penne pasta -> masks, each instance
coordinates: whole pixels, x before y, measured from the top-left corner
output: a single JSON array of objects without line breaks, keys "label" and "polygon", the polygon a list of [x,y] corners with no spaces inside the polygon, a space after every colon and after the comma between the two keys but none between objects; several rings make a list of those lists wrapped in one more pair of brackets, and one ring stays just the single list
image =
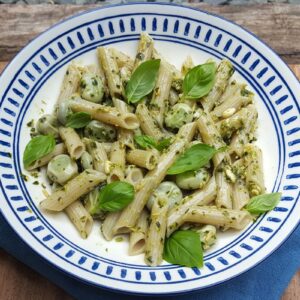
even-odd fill
[{"label": "penne pasta", "polygon": [[242,128],[235,134],[231,140],[230,145],[230,152],[233,153],[237,154],[238,156],[242,156],[244,146],[250,142],[254,139],[254,132],[256,128],[257,116],[257,111],[254,106],[254,105],[249,104],[245,109],[247,111],[243,114],[245,114]]},{"label": "penne pasta", "polygon": [[224,102],[228,100],[233,97],[233,96],[237,91],[242,89],[242,88],[246,86],[243,84],[239,84],[235,81],[237,80],[233,80],[229,83],[228,83],[227,87],[224,92],[221,96],[215,103],[215,105],[216,107],[220,105]]},{"label": "penne pasta", "polygon": [[[215,147],[217,149],[224,147],[226,145],[216,127],[209,113],[207,113],[203,111],[199,111],[200,115],[197,122],[199,132],[200,132],[201,137],[205,143]],[[214,155],[213,160],[215,168],[221,163],[225,156],[225,152],[219,152]]]},{"label": "penne pasta", "polygon": [[80,234],[82,238],[86,239],[89,235],[92,229],[93,223],[93,219],[86,209],[84,207],[80,201],[79,200],[72,203],[64,209],[69,218],[72,222]]},{"label": "penne pasta", "polygon": [[184,61],[181,68],[181,73],[185,76],[191,69],[195,67],[192,57],[189,54]]},{"label": "penne pasta", "polygon": [[101,143],[103,147],[107,154],[108,153],[111,151],[112,143],[106,142],[102,142],[104,143]]},{"label": "penne pasta", "polygon": [[131,58],[131,57],[124,53],[124,52],[117,50],[119,49],[113,48],[109,48],[108,50],[110,54],[111,55],[113,56],[120,70],[122,67],[126,67],[131,71],[133,70],[134,62]]},{"label": "penne pasta", "polygon": [[56,144],[54,149],[53,150],[53,151],[37,160],[31,165],[26,169],[30,171],[31,171],[37,168],[47,165],[51,160],[53,158],[58,155],[63,154],[65,154],[67,151],[66,147],[63,142],[59,144]]},{"label": "penne pasta", "polygon": [[143,210],[137,223],[136,228],[132,229],[132,232],[130,233],[129,244],[129,252],[128,250],[129,255],[137,255],[143,253],[144,253],[145,249],[146,240],[146,236],[148,229],[148,221],[149,215],[147,211],[148,210]]},{"label": "penne pasta", "polygon": [[251,197],[259,195],[264,193],[265,191],[263,171],[262,154],[261,150],[258,147],[251,144],[247,144],[244,149],[244,156],[245,164],[247,165],[246,172],[246,183],[249,193]]},{"label": "penne pasta", "polygon": [[90,139],[84,138],[83,141],[84,142],[86,146],[88,151],[92,157],[93,163],[93,168],[97,171],[105,173],[106,172],[105,167],[106,162],[107,164],[108,159],[107,154],[103,145],[100,143],[96,141],[94,141]]},{"label": "penne pasta", "polygon": [[41,208],[53,211],[61,211],[82,196],[90,191],[100,183],[104,181],[106,178],[105,174],[94,170],[85,170],[77,176],[69,181],[60,189],[56,191],[40,203]]},{"label": "penne pasta", "polygon": [[137,116],[140,123],[140,126],[142,130],[145,134],[150,136],[153,137],[158,140],[164,137],[164,135],[161,131],[156,122],[152,117],[146,105],[142,103],[139,103],[137,107],[136,112],[136,116]]},{"label": "penne pasta", "polygon": [[244,228],[252,221],[252,217],[248,211],[244,210],[244,211],[228,209],[222,209],[211,206],[195,206],[190,208],[190,209],[187,213],[183,218],[185,222],[189,222],[203,224],[209,224],[220,227],[224,229],[232,228],[235,229],[240,230]]},{"label": "penne pasta", "polygon": [[107,82],[107,83],[111,97],[121,97],[121,99],[124,95],[124,90],[122,82],[119,73],[119,69],[116,61],[113,55],[111,55],[107,49],[103,47],[98,47],[97,50],[98,58],[101,66],[102,66]]},{"label": "penne pasta", "polygon": [[163,257],[164,243],[166,231],[167,224],[168,198],[161,198],[157,197],[154,201],[150,217],[150,223],[147,234],[145,248],[145,263],[150,266],[157,266],[162,263]]},{"label": "penne pasta", "polygon": [[115,181],[120,181],[124,180],[125,162],[125,149],[123,145],[118,141],[113,143],[111,148],[110,155],[110,161],[109,174],[107,179],[108,183]]},{"label": "penne pasta", "polygon": [[68,67],[66,72],[64,76],[63,82],[61,87],[60,92],[57,103],[59,104],[60,103],[69,99],[72,95],[78,91],[80,81],[81,77],[81,73],[77,66],[73,63],[70,63]]},{"label": "penne pasta", "polygon": [[68,153],[70,154],[71,158],[75,160],[80,158],[82,154],[85,150],[85,147],[79,136],[76,131],[72,128],[68,127],[60,127],[59,129],[59,133],[61,138],[64,142],[66,146]]},{"label": "penne pasta", "polygon": [[158,77],[155,88],[154,89],[152,97],[150,104],[151,113],[161,128],[163,127],[164,118],[164,114],[166,110],[168,102],[171,87],[172,79],[172,73],[167,64],[163,61],[161,61],[159,70]]},{"label": "penne pasta", "polygon": [[179,95],[175,89],[171,88],[170,90],[169,97],[169,103],[172,107],[173,106],[179,101]]},{"label": "penne pasta", "polygon": [[232,187],[229,181],[227,180],[223,167],[221,167],[219,171],[218,168],[215,172],[215,177],[217,188],[217,196],[215,200],[217,208],[227,208],[231,209],[232,207]]},{"label": "penne pasta", "polygon": [[101,227],[101,231],[104,237],[107,241],[111,241],[112,240],[114,236],[113,232],[113,228],[118,219],[119,219],[121,212],[111,212],[113,213],[108,213]]},{"label": "penne pasta", "polygon": [[134,149],[136,150],[131,150],[127,153],[126,158],[127,162],[128,162],[137,166],[148,169],[149,170],[153,170],[157,164],[159,156],[157,152],[152,150],[147,150]]},{"label": "penne pasta", "polygon": [[254,94],[246,89],[244,85],[239,85],[236,92],[227,99],[223,103],[218,106],[211,112],[213,120],[214,119],[216,119],[221,118],[224,113],[225,112],[231,109],[232,110],[233,108],[236,112],[237,111],[242,107],[247,105],[253,102]]},{"label": "penne pasta", "polygon": [[125,181],[130,183],[133,185],[135,185],[141,182],[144,176],[143,173],[142,169],[138,168],[133,165],[130,165],[126,168],[125,173]]},{"label": "penne pasta", "polygon": [[[121,143],[122,144],[130,148],[130,149],[134,149],[135,148],[134,143],[134,137],[133,139],[134,134],[132,130],[125,129],[123,128],[119,128],[118,131],[118,139]],[[113,101],[115,107],[122,113],[127,113],[129,112],[128,105],[123,101],[119,99],[114,98]]]},{"label": "penne pasta", "polygon": [[241,210],[242,208],[246,206],[250,199],[248,190],[247,189],[245,181],[241,178],[238,178],[234,184],[233,183],[232,196],[232,203],[233,209],[237,210]]},{"label": "penne pasta", "polygon": [[78,112],[85,112],[90,114],[92,119],[93,119],[119,127],[127,129],[135,129],[139,127],[139,122],[137,116],[131,113],[127,113],[121,114],[116,108],[94,103],[78,98],[70,101],[70,106],[73,111]]},{"label": "penne pasta", "polygon": [[179,204],[174,206],[174,208],[170,210],[168,214],[167,227],[167,236],[168,236],[183,224],[184,220],[183,221],[183,216],[187,213],[190,208],[191,207],[199,205],[199,206],[203,205],[207,205],[211,203],[215,198],[217,194],[216,191],[216,183],[214,175],[203,189],[198,190],[192,194],[183,198]]},{"label": "penne pasta", "polygon": [[205,111],[210,112],[213,108],[218,100],[224,92],[225,91],[228,84],[230,78],[234,72],[234,69],[230,61],[226,60],[222,60],[218,66],[216,71],[215,82],[213,87],[209,93],[209,94],[204,97],[201,99],[201,103]]},{"label": "penne pasta", "polygon": [[138,46],[137,53],[135,59],[133,70],[133,71],[142,63],[150,59],[151,59],[154,45],[153,44],[153,40],[147,33],[143,32],[142,32],[140,36],[140,40]]}]

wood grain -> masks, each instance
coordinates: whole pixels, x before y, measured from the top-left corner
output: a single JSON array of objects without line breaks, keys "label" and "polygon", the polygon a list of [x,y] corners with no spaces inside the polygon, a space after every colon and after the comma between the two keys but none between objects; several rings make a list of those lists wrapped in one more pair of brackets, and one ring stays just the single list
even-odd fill
[{"label": "wood grain", "polygon": [[47,279],[43,277],[22,263],[19,262],[13,257],[2,250],[0,250],[0,299],[7,300],[26,300],[30,299],[35,300],[41,299],[46,300],[70,300],[73,299],[69,296],[61,289],[52,283]]},{"label": "wood grain", "polygon": [[[209,11],[220,14],[248,28],[273,47],[287,62],[292,63],[291,68],[300,80],[300,65],[295,65],[300,62],[300,5],[291,6],[287,5],[257,5],[245,7],[235,6],[216,6],[216,7],[198,4],[196,6]],[[1,23],[0,40],[0,73],[6,65],[9,60],[31,39],[39,33],[58,21],[72,14],[86,9],[93,6],[74,6],[70,5],[50,6],[43,5],[31,6],[15,5],[1,5],[0,18],[6,21]],[[72,298],[61,289],[26,266],[15,259],[10,255],[0,249],[0,299],[11,300],[17,299],[22,300],[32,299],[55,300],[71,300]],[[281,300],[296,300],[300,299],[300,270],[293,278],[283,295]]]},{"label": "wood grain", "polygon": [[[269,45],[288,63],[300,63],[300,5],[278,4],[278,3],[247,5],[221,6],[213,6],[202,3],[190,5],[213,13],[218,14],[243,26],[258,36]],[[57,22],[68,17],[73,14],[79,12],[99,6],[100,5],[34,5],[30,6],[26,5],[16,5],[2,4],[0,12],[0,20],[6,20],[1,22],[0,41],[0,61],[8,61],[30,40],[38,34]]]}]

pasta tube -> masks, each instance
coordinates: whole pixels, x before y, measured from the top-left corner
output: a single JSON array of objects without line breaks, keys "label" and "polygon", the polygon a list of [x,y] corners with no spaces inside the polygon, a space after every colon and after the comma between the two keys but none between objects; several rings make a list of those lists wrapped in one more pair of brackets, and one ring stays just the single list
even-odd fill
[{"label": "pasta tube", "polygon": [[[255,107],[251,104],[246,107],[235,113],[235,109],[232,110],[233,114],[227,118],[222,120],[217,123],[216,124],[217,129],[218,127],[220,133],[223,138],[229,139],[232,135],[233,133],[242,128],[245,126],[247,126],[247,122],[252,122],[252,119],[248,120],[248,117],[252,117],[251,110]],[[224,113],[223,116],[224,118]]]},{"label": "pasta tube", "polygon": [[244,159],[247,166],[246,173],[246,183],[249,193],[251,197],[259,195],[264,193],[265,191],[264,181],[263,170],[262,151],[256,146],[251,144],[249,144],[245,146],[244,151]]},{"label": "pasta tube", "polygon": [[216,72],[214,85],[210,92],[206,96],[201,99],[201,103],[204,109],[204,110],[208,112],[212,110],[214,106],[217,101],[221,96],[226,89],[227,86],[230,78],[234,72],[234,70],[233,66],[230,61],[226,60],[222,60],[218,66]]},{"label": "pasta tube", "polygon": [[93,219],[91,216],[79,200],[72,203],[67,207],[66,206],[65,211],[69,218],[72,222],[80,234],[83,239],[86,239],[90,233],[92,229],[93,223]]},{"label": "pasta tube", "polygon": [[138,184],[144,178],[142,169],[138,168],[133,165],[130,165],[126,168],[125,173],[125,181],[134,185]]},{"label": "pasta tube", "polygon": [[232,187],[230,183],[228,181],[222,166],[219,171],[218,168],[215,172],[215,176],[217,188],[217,196],[215,202],[216,202],[216,206],[220,208],[232,208]]},{"label": "pasta tube", "polygon": [[237,111],[242,107],[248,105],[248,104],[253,102],[254,94],[246,89],[244,85],[239,85],[237,90],[234,94],[221,104],[214,109],[211,114],[214,119],[216,119],[221,118],[225,111],[226,111],[230,109],[234,109]]},{"label": "pasta tube", "polygon": [[[130,148],[130,149],[134,149],[135,148],[134,143],[133,135],[134,137],[134,135],[132,130],[125,129],[123,128],[119,128],[118,131],[118,139],[121,143],[122,144]],[[119,99],[114,98],[113,101],[115,107],[122,113],[127,113],[129,112],[128,105],[123,101]]]},{"label": "pasta tube", "polygon": [[108,160],[107,154],[104,147],[103,147],[102,143],[97,142],[89,139],[88,138],[84,138],[83,140],[86,146],[88,151],[92,157],[93,167],[96,171],[99,171],[105,173],[105,165]]},{"label": "pasta tube", "polygon": [[114,236],[113,232],[113,228],[115,224],[119,218],[121,214],[120,210],[116,212],[114,212],[108,213],[104,221],[101,226],[101,231],[104,237],[107,241],[111,241],[112,240]]},{"label": "pasta tube", "polygon": [[105,76],[106,77],[109,90],[111,97],[121,97],[121,99],[124,95],[124,90],[122,82],[119,75],[119,69],[117,63],[114,58],[114,56],[109,53],[107,49],[103,47],[98,47],[97,50],[98,58],[100,63],[103,68]]},{"label": "pasta tube", "polygon": [[124,53],[124,52],[117,50],[119,49],[114,48],[110,48],[109,50],[108,48],[109,53],[113,56],[120,70],[122,67],[126,67],[131,71],[133,70],[134,62],[131,58],[131,57]]},{"label": "pasta tube", "polygon": [[254,136],[254,132],[256,127],[257,117],[258,116],[257,111],[254,106],[255,105],[250,104],[245,108],[243,109],[246,110],[242,128],[234,135],[230,143],[230,152],[236,153],[239,157],[240,156],[242,155],[244,146],[248,143],[253,140]]},{"label": "pasta tube", "polygon": [[142,32],[140,36],[140,40],[138,46],[137,52],[134,64],[133,71],[142,63],[150,59],[151,59],[154,45],[153,44],[153,40],[147,33],[143,32]]},{"label": "pasta tube", "polygon": [[172,73],[167,64],[166,65],[164,61],[161,61],[158,75],[158,79],[157,79],[155,88],[154,89],[152,99],[150,103],[151,113],[153,117],[154,117],[161,128],[163,127],[164,115],[168,101],[171,87],[172,79]]},{"label": "pasta tube", "polygon": [[150,223],[149,228],[147,234],[145,249],[145,261],[147,265],[151,266],[155,266],[159,265],[162,261],[164,245],[167,224],[168,198],[163,198],[157,197],[154,201],[151,212],[150,219]]},{"label": "pasta tube", "polygon": [[232,199],[233,209],[240,210],[248,203],[250,199],[248,190],[247,189],[245,181],[241,178],[238,178],[234,184],[233,186],[232,193],[233,198]]},{"label": "pasta tube", "polygon": [[[200,114],[198,121],[197,120],[198,129],[202,138],[205,143],[213,146],[217,149],[218,149],[225,146],[226,145],[223,140],[214,123],[209,113],[204,112],[199,110]],[[220,152],[216,154],[215,154],[213,158],[213,160],[215,168],[221,163],[225,156],[225,152]]]},{"label": "pasta tube", "polygon": [[59,129],[59,133],[61,138],[64,142],[69,153],[72,159],[79,159],[85,150],[85,147],[79,136],[76,131],[72,128],[68,127],[60,127]]},{"label": "pasta tube", "polygon": [[69,65],[65,74],[58,99],[58,104],[64,101],[69,99],[72,95],[78,91],[80,81],[81,77],[81,73],[77,66],[73,63],[69,64]]},{"label": "pasta tube", "polygon": [[140,167],[145,168],[149,170],[153,170],[157,164],[158,158],[158,154],[156,151],[135,149],[128,152],[126,156],[126,160],[130,163]]},{"label": "pasta tube", "polygon": [[70,101],[70,106],[73,111],[78,112],[85,112],[90,114],[93,119],[119,127],[130,129],[135,129],[139,127],[139,122],[136,115],[131,113],[120,113],[116,108],[94,103],[81,99],[77,98]]},{"label": "pasta tube", "polygon": [[192,194],[183,198],[181,202],[168,212],[167,231],[167,236],[171,236],[169,235],[183,224],[183,215],[193,206],[200,205],[207,205],[211,203],[215,199],[216,195],[216,182],[214,176],[213,176],[204,188],[195,192]]},{"label": "pasta tube", "polygon": [[85,170],[77,176],[69,181],[60,189],[56,191],[40,203],[41,208],[53,211],[60,211],[62,210],[78,199],[82,196],[90,191],[96,186],[100,183],[104,181],[106,178],[105,174],[94,170]]},{"label": "pasta tube", "polygon": [[181,72],[184,76],[195,66],[192,58],[189,54],[184,61],[181,68]]},{"label": "pasta tube", "polygon": [[221,209],[211,206],[195,206],[190,208],[190,209],[183,217],[184,222],[189,222],[203,224],[208,224],[221,227],[224,229],[232,228],[235,229],[240,230],[244,228],[252,221],[252,217],[250,213],[246,211],[242,211],[229,209]]},{"label": "pasta tube", "polygon": [[139,103],[137,107],[136,112],[136,116],[138,117],[142,131],[147,135],[153,137],[158,140],[164,137],[164,135],[161,131],[156,122],[152,117],[146,105],[142,103]]},{"label": "pasta tube", "polygon": [[125,162],[125,149],[123,145],[118,141],[113,143],[111,148],[110,155],[110,160],[109,175],[107,179],[108,183],[115,181],[120,181],[124,180]]},{"label": "pasta tube", "polygon": [[143,253],[144,253],[145,249],[146,240],[146,236],[148,229],[148,221],[149,215],[147,211],[148,210],[143,210],[139,219],[137,223],[136,228],[132,229],[132,232],[130,233],[129,246],[129,255],[137,255]]},{"label": "pasta tube", "polygon": [[53,150],[53,151],[37,160],[30,166],[26,169],[30,171],[43,166],[47,165],[54,157],[60,155],[60,154],[64,154],[68,151],[67,150],[64,144],[62,143],[55,145],[55,147]]}]

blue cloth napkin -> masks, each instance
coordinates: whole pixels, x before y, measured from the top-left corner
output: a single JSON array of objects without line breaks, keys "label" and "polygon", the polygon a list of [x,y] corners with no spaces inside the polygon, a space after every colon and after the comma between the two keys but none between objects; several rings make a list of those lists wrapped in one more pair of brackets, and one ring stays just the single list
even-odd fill
[{"label": "blue cloth napkin", "polygon": [[[263,262],[254,268],[238,277],[218,286],[206,290],[178,296],[159,297],[167,300],[196,300],[200,299],[211,300],[241,300],[253,300],[258,299],[269,300],[279,299],[287,286],[290,280],[300,266],[300,225],[286,242],[269,257]],[[28,247],[13,231],[0,213],[0,246],[9,253],[62,288],[76,299],[82,299],[87,300],[91,299],[104,300],[133,300],[146,299],[143,297],[117,294],[85,284],[67,275],[51,266]]]}]

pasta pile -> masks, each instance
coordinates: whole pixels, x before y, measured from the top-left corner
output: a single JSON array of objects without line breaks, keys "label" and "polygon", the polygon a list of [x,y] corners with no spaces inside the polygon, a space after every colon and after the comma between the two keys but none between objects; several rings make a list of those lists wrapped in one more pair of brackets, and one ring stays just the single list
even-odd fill
[{"label": "pasta pile", "polygon": [[[244,84],[232,79],[234,69],[230,61],[222,60],[218,64],[211,60],[196,67],[189,55],[184,62],[180,71],[162,57],[154,47],[153,38],[142,32],[135,59],[114,48],[98,47],[97,54],[99,65],[79,66],[74,62],[70,63],[64,77],[54,114],[42,116],[37,123],[37,133],[25,148],[24,165],[29,171],[45,166],[53,189],[52,194],[40,203],[41,209],[66,213],[83,238],[87,238],[92,228],[94,219],[100,219],[102,236],[107,240],[112,240],[117,234],[129,234],[129,255],[145,254],[145,263],[151,266],[158,266],[163,260],[188,266],[202,266],[202,251],[212,246],[216,239],[217,230],[243,229],[253,220],[253,216],[264,212],[259,205],[268,196],[272,200],[275,194],[263,195],[265,191],[261,150],[254,144],[257,121],[257,111],[253,103],[254,95]],[[184,248],[193,247],[194,255],[189,261],[176,257],[175,240]],[[276,200],[267,210],[276,205]]]}]

